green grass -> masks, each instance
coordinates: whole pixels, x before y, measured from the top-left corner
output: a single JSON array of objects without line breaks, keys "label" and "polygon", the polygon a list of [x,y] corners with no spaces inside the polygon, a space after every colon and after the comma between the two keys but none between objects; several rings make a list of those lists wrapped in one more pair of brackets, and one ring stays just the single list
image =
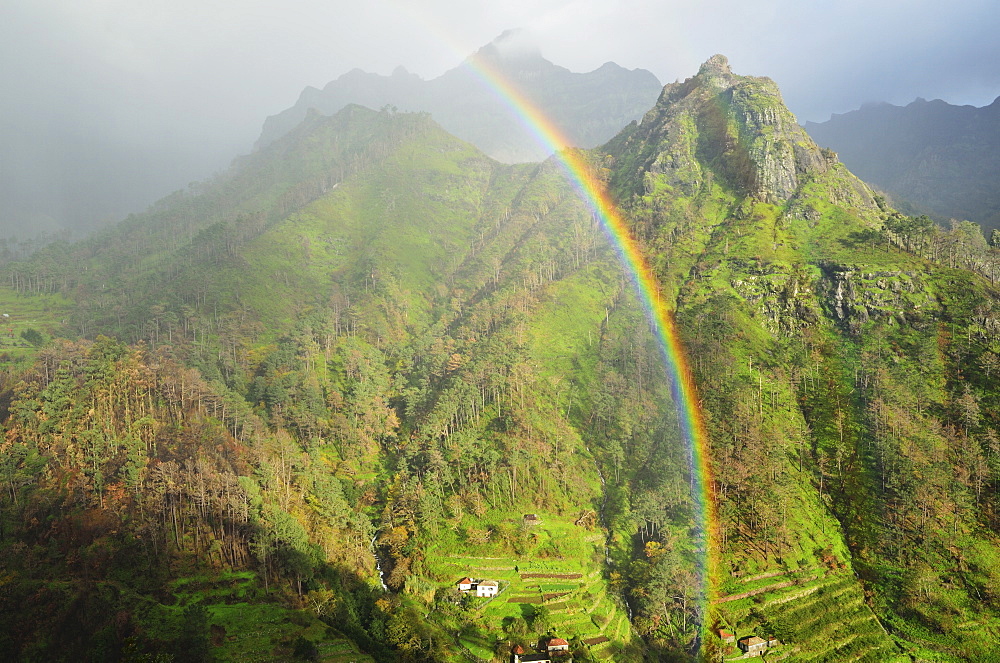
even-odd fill
[{"label": "green grass", "polygon": [[52,294],[33,295],[27,294],[19,294],[8,287],[0,287],[0,315],[7,314],[9,318],[0,318],[0,361],[17,361],[32,358],[36,353],[38,348],[27,341],[21,334],[30,330],[39,331],[44,341],[56,336],[65,335],[66,324],[72,311],[72,302],[60,295]]}]

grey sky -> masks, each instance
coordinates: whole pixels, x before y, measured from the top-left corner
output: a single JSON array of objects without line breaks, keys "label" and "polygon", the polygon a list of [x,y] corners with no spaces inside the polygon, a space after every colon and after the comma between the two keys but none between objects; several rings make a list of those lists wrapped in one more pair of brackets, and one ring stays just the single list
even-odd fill
[{"label": "grey sky", "polygon": [[1000,13],[993,0],[832,0],[824,3],[802,0],[509,0],[488,3],[465,0],[324,0],[4,0],[0,7],[0,155],[3,180],[24,179],[59,162],[63,139],[75,141],[80,152],[94,145],[116,154],[136,152],[135,167],[168,170],[171,189],[225,166],[232,156],[249,150],[265,117],[292,105],[305,85],[320,87],[354,67],[385,74],[400,64],[425,78],[435,77],[507,28],[529,28],[548,59],[576,71],[589,71],[610,60],[628,68],[648,68],[665,83],[694,74],[699,64],[717,51],[728,56],[735,73],[771,76],[780,84],[787,103],[800,119],[821,121],[872,100],[905,104],[917,96],[985,106],[1000,94]]}]

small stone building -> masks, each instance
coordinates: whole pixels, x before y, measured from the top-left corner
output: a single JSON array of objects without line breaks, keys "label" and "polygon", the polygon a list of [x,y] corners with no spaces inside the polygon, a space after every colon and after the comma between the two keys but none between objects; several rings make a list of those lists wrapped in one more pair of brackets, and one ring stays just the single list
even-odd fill
[{"label": "small stone building", "polygon": [[739,648],[749,656],[759,656],[767,649],[768,645],[767,641],[757,636],[748,636],[739,640],[738,644]]}]

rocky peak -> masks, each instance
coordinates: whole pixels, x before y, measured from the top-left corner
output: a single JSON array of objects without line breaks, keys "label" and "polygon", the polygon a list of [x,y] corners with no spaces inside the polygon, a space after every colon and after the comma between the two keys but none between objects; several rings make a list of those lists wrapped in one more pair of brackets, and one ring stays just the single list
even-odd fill
[{"label": "rocky peak", "polygon": [[703,76],[716,74],[717,75],[733,75],[727,57],[721,54],[715,54],[700,66],[698,75]]},{"label": "rocky peak", "polygon": [[609,149],[624,148],[640,151],[644,158],[645,171],[665,177],[668,184],[691,196],[707,177],[722,178],[732,187],[761,200],[779,204],[788,201],[796,192],[804,175],[827,171],[832,165],[801,127],[785,105],[776,84],[769,78],[735,75],[724,55],[714,55],[702,64],[696,76],[665,87],[655,107],[647,113],[640,126]]},{"label": "rocky peak", "polygon": [[538,46],[531,34],[524,30],[516,29],[505,31],[488,44],[482,47],[473,55],[473,59],[487,60],[496,63],[517,63],[522,64],[526,62],[535,63],[543,62],[549,64],[542,55]]},{"label": "rocky peak", "polygon": [[729,64],[728,60],[724,55],[716,54],[710,58],[704,63],[700,67],[696,78],[700,79],[703,84],[719,89],[725,89],[731,87],[735,79]]}]

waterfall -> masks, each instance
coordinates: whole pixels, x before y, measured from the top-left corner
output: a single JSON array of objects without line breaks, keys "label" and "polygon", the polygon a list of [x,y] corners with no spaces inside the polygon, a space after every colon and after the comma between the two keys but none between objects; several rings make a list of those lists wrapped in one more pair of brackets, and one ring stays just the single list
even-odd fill
[{"label": "waterfall", "polygon": [[385,572],[382,567],[381,560],[378,554],[376,545],[375,544],[377,535],[372,537],[370,545],[371,552],[373,557],[378,574],[379,581],[383,590],[386,591],[390,591],[385,581]]}]

